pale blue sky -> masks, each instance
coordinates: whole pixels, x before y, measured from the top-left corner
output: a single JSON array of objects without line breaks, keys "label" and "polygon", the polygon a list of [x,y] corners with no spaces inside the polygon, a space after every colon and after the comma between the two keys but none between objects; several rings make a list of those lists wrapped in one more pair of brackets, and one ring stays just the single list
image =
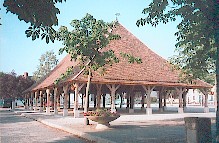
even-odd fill
[{"label": "pale blue sky", "polygon": [[[62,13],[58,15],[59,25],[55,28],[59,28],[62,24],[63,25],[70,27],[69,23],[74,19],[80,19],[85,16],[86,12],[92,15],[98,19],[102,19],[109,22],[115,20],[116,16],[115,15],[116,13],[120,13],[118,19],[121,24],[138,38],[153,51],[159,55],[166,59],[169,57],[173,56],[175,47],[176,39],[174,34],[177,30],[176,28],[177,22],[170,23],[165,25],[163,23],[156,28],[149,26],[140,27],[140,28],[136,26],[136,21],[140,18],[144,16],[141,12],[144,8],[148,6],[150,0],[82,0],[67,0],[68,2],[57,5]],[[0,0],[1,2],[0,11],[2,20],[1,18],[0,22],[3,24],[0,27],[0,71],[6,72],[10,72],[14,69],[17,74],[23,74],[24,72],[28,72],[30,76],[37,69],[37,65],[39,65],[39,59],[41,55],[47,51],[53,50],[58,56],[59,62],[65,55],[58,55],[58,49],[63,46],[61,43],[56,41],[54,44],[46,44],[46,42],[38,39],[39,40],[32,41],[31,38],[27,38],[25,34],[25,30],[30,26],[23,21],[19,21],[16,16],[10,13],[6,14],[6,10],[2,5],[4,0]]]}]

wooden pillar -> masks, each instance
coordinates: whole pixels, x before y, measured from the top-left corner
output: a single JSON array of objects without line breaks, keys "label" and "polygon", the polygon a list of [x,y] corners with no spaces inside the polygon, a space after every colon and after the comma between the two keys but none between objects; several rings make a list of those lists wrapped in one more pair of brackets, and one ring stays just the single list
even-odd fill
[{"label": "wooden pillar", "polygon": [[126,102],[127,106],[126,108],[129,109],[130,107],[130,100],[129,93],[126,93],[127,103]]},{"label": "wooden pillar", "polygon": [[185,88],[181,87],[175,87],[176,90],[179,96],[179,102],[178,113],[183,113],[184,111],[183,110],[182,97],[183,93],[185,90]]},{"label": "wooden pillar", "polygon": [[97,94],[96,93],[97,99],[97,109],[101,108],[100,107],[101,101],[101,92],[102,84],[96,84]]},{"label": "wooden pillar", "polygon": [[55,115],[58,114],[57,103],[57,97],[59,96],[59,92],[57,87],[55,87],[54,90],[54,113]]},{"label": "wooden pillar", "polygon": [[133,92],[134,86],[130,86],[129,88],[128,86],[127,95],[127,103],[128,113],[134,113],[134,107],[133,109],[134,105],[134,96]]},{"label": "wooden pillar", "polygon": [[209,112],[208,101],[208,93],[207,89],[200,89],[200,90],[204,95],[204,113],[208,113]]},{"label": "wooden pillar", "polygon": [[33,110],[33,100],[34,92],[31,92],[30,101],[30,110]]},{"label": "wooden pillar", "polygon": [[72,108],[71,107],[71,101],[70,96],[70,92],[68,90],[67,102],[68,100],[68,109]]},{"label": "wooden pillar", "polygon": [[142,86],[146,92],[147,98],[147,103],[146,114],[148,115],[152,114],[151,102],[150,95],[153,90],[155,87],[156,86]]},{"label": "wooden pillar", "polygon": [[81,97],[82,101],[82,110],[84,107],[84,95],[83,93]]},{"label": "wooden pillar", "polygon": [[95,93],[93,97],[94,97],[93,101],[94,99],[94,108],[96,108],[97,100],[97,95]]},{"label": "wooden pillar", "polygon": [[43,112],[43,91],[41,90],[40,89],[39,94],[40,106],[39,111],[42,112]]},{"label": "wooden pillar", "polygon": [[49,114],[50,114],[50,89],[48,89],[50,88],[46,89],[47,100],[46,109],[46,113]]},{"label": "wooden pillar", "polygon": [[163,102],[162,104],[163,97],[162,99],[164,91],[164,87],[163,87],[161,88],[160,88],[158,92],[159,94],[159,111],[161,112],[165,111],[163,109]]},{"label": "wooden pillar", "polygon": [[60,103],[62,90],[60,88],[58,89],[57,102],[57,107],[58,113],[61,109],[60,108]]},{"label": "wooden pillar", "polygon": [[105,98],[106,94],[104,94],[102,95],[103,99],[103,107],[104,109],[106,105],[105,102]]},{"label": "wooden pillar", "polygon": [[141,107],[142,111],[144,109],[145,99],[145,97],[143,93],[141,92],[142,99],[141,102],[142,106]]},{"label": "wooden pillar", "polygon": [[68,98],[69,92],[69,88],[68,84],[64,86],[63,85],[64,97],[64,103],[63,112],[63,116],[68,116],[68,108],[67,110],[68,106]]},{"label": "wooden pillar", "polygon": [[50,96],[50,104],[53,111],[54,109],[54,89],[53,89],[49,92],[51,93]]},{"label": "wooden pillar", "polygon": [[164,94],[164,111],[166,107],[166,100],[168,92],[168,90],[166,94]]},{"label": "wooden pillar", "polygon": [[131,92],[130,97],[130,109],[134,109],[134,105],[135,93]]},{"label": "wooden pillar", "polygon": [[27,99],[27,105],[29,111],[30,108],[30,97],[31,91],[29,94],[28,92]]},{"label": "wooden pillar", "polygon": [[75,92],[75,94],[74,98],[75,96],[74,101],[74,118],[78,118],[79,117],[78,104],[78,97],[79,91],[78,87],[79,89],[79,84],[77,83],[74,84],[75,90],[74,88]]},{"label": "wooden pillar", "polygon": [[122,108],[123,100],[123,94],[125,93],[121,93],[120,96],[120,108]]},{"label": "wooden pillar", "polygon": [[75,83],[74,86],[75,95],[74,93],[75,97],[74,95],[75,98],[74,99],[74,118],[78,118],[79,117],[78,102],[79,93],[85,84],[83,83],[84,84]]},{"label": "wooden pillar", "polygon": [[111,106],[111,112],[116,112],[115,104],[115,100],[116,90],[121,86],[119,85],[117,86],[114,84],[110,85],[105,85],[110,89],[111,93],[111,100],[112,98]]},{"label": "wooden pillar", "polygon": [[38,95],[39,91],[35,91],[35,102],[34,111],[37,111],[37,107],[38,99]]},{"label": "wooden pillar", "polygon": [[25,108],[26,110],[29,109],[28,104],[28,92],[25,96]]},{"label": "wooden pillar", "polygon": [[184,113],[187,109],[187,107],[186,103],[188,90],[187,90],[184,92],[183,93],[182,97],[183,95],[183,105]]},{"label": "wooden pillar", "polygon": [[47,97],[47,93],[45,92],[44,91],[43,98],[43,110],[46,110]]}]

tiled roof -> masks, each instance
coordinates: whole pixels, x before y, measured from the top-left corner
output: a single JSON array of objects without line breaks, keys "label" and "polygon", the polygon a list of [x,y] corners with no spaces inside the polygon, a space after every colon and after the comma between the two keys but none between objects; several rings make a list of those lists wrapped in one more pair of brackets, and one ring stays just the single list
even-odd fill
[{"label": "tiled roof", "polygon": [[[201,87],[212,87],[209,85],[202,81],[202,85],[197,82],[195,85],[188,85],[184,83],[179,83],[179,71],[173,70],[172,66],[164,59],[155,53],[151,50],[132,34],[119,23],[113,31],[121,36],[121,39],[112,41],[110,43],[107,47],[107,49],[112,49],[121,62],[115,63],[111,66],[107,65],[106,68],[106,72],[102,76],[97,72],[92,72],[92,82],[105,84],[103,83],[127,84],[136,84],[164,86],[178,86]],[[36,90],[42,88],[52,86],[55,80],[60,77],[61,74],[65,72],[67,68],[72,66],[76,66],[75,62],[70,61],[70,55],[67,55],[52,71],[47,78],[34,88],[31,90]],[[134,63],[130,63],[120,55],[121,51],[123,53],[130,54],[135,57],[139,57],[143,60],[141,64]],[[69,81],[68,82],[73,80],[77,81],[86,82],[87,79],[85,75],[81,74],[76,77],[72,76],[65,81]],[[160,50],[166,50],[164,46],[164,48]]]}]

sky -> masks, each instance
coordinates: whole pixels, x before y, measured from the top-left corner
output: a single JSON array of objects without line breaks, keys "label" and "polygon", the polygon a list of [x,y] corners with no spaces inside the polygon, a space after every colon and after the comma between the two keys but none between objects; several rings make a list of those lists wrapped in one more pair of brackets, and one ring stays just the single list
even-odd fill
[{"label": "sky", "polygon": [[[176,40],[174,33],[178,31],[176,27],[179,21],[173,22],[166,24],[160,24],[155,28],[149,25],[141,27],[136,27],[136,21],[144,16],[141,11],[148,6],[150,1],[148,0],[80,0],[66,0],[68,1],[63,3],[55,5],[60,9],[61,13],[58,15],[59,25],[54,29],[58,29],[62,25],[71,28],[69,23],[74,19],[81,19],[88,13],[92,15],[97,19],[101,19],[107,22],[115,21],[116,17],[115,13],[120,13],[118,20],[120,24],[121,24],[133,34],[149,48],[156,53],[162,57],[166,59],[174,55]],[[0,0],[0,16],[1,18],[0,23],[2,24],[0,27],[0,71],[7,73],[13,70],[19,75],[21,75],[25,72],[28,72],[31,76],[35,70],[36,71],[39,64],[39,57],[47,51],[53,50],[57,56],[60,61],[67,54],[58,55],[59,48],[63,47],[62,43],[56,40],[55,43],[46,44],[45,40],[38,39],[33,42],[31,38],[27,38],[25,34],[25,30],[31,25],[23,21],[19,21],[16,15],[9,13],[6,14],[6,10],[3,6],[3,0]]]}]

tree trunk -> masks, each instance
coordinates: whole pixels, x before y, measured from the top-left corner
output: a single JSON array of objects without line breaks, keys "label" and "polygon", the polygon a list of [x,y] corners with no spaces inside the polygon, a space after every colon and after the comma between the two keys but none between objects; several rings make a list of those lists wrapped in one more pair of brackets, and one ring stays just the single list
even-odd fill
[{"label": "tree trunk", "polygon": [[[91,76],[91,69],[89,69],[88,82],[87,80],[86,92],[85,97],[86,95],[85,100],[84,113],[87,113],[88,111],[88,107],[89,93],[90,86]],[[85,117],[85,125],[89,125],[89,121],[88,118]]]},{"label": "tree trunk", "polygon": [[219,10],[219,4],[218,0],[214,0],[214,7],[215,5],[214,10],[214,26],[215,34],[214,32],[215,38],[215,44],[217,49],[216,54],[216,84],[215,82],[216,86],[216,89],[217,103],[216,120],[216,131],[217,141],[219,141],[219,24],[218,26],[219,20],[219,13],[218,8]]},{"label": "tree trunk", "polygon": [[[219,44],[217,44],[217,52],[216,67],[216,89],[217,103],[216,119],[216,130],[217,128],[216,134],[219,141]],[[217,38],[218,39],[219,41],[219,38]],[[218,29],[217,31],[219,31]],[[219,35],[219,32],[218,33]]]}]

